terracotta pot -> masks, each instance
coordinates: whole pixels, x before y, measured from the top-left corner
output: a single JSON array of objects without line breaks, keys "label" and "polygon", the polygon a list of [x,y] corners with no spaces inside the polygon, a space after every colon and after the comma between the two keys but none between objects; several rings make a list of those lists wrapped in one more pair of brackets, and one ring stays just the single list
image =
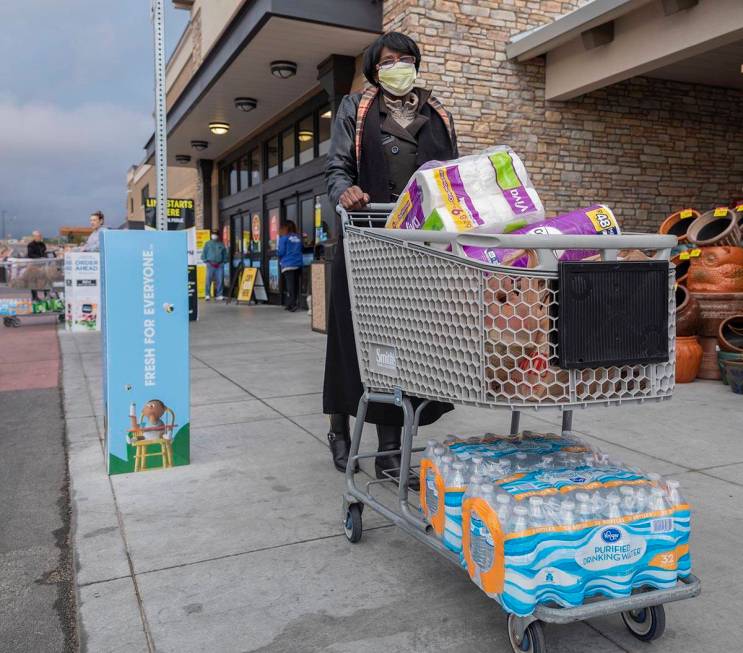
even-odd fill
[{"label": "terracotta pot", "polygon": [[698,333],[700,322],[699,304],[684,286],[678,285],[675,292],[676,296],[676,334],[683,337],[694,336]]},{"label": "terracotta pot", "polygon": [[743,293],[743,248],[727,246],[703,248],[700,256],[691,258],[691,262],[686,285],[689,290],[694,293]]},{"label": "terracotta pot", "polygon": [[743,313],[726,318],[720,322],[718,333],[718,338],[720,349],[727,352],[743,353]]},{"label": "terracotta pot", "polygon": [[716,246],[729,245],[735,247],[740,245],[741,233],[738,223],[738,216],[733,210],[725,208],[719,208],[706,212],[699,217],[688,227],[687,234],[689,241],[699,246]]},{"label": "terracotta pot", "polygon": [[680,245],[688,241],[687,232],[689,227],[693,221],[700,217],[700,213],[692,209],[687,209],[673,213],[667,217],[659,227],[659,233],[677,236]]},{"label": "terracotta pot", "polygon": [[699,372],[703,357],[703,350],[696,336],[691,336],[687,337],[676,337],[676,351],[675,378],[676,383],[688,383],[693,381],[697,376]]},{"label": "terracotta pot", "polygon": [[676,284],[680,285],[687,286],[688,277],[691,265],[691,259],[689,258],[682,259],[680,253],[672,257],[671,262],[675,267],[674,271],[675,275]]},{"label": "terracotta pot", "polygon": [[699,293],[691,292],[698,304],[700,317],[700,327],[699,336],[717,337],[720,323],[724,318],[743,313],[743,293]]},{"label": "terracotta pot", "polygon": [[703,353],[701,359],[701,365],[697,374],[698,378],[713,380],[719,380],[721,376],[717,360],[717,339],[714,337],[700,337],[699,342]]}]

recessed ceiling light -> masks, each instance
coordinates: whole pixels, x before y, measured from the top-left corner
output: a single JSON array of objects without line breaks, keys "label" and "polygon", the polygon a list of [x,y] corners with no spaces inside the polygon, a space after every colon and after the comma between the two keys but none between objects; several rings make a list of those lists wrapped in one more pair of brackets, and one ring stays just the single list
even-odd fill
[{"label": "recessed ceiling light", "polygon": [[209,144],[207,141],[201,140],[192,140],[191,143],[192,148],[198,151],[202,151],[206,149],[207,148]]},{"label": "recessed ceiling light", "polygon": [[295,62],[284,60],[279,60],[271,62],[270,67],[271,73],[278,78],[285,79],[289,78],[295,75],[298,67]]},{"label": "recessed ceiling light", "polygon": [[223,135],[229,132],[230,127],[229,123],[219,121],[209,122],[209,128],[212,133],[216,135]]},{"label": "recessed ceiling light", "polygon": [[176,153],[175,158],[176,163],[181,164],[186,164],[190,162],[191,161],[191,157],[190,155],[182,154],[177,154]]},{"label": "recessed ceiling light", "polygon": [[234,106],[242,111],[247,112],[251,111],[257,107],[257,101],[255,98],[245,97],[238,97],[234,99]]},{"label": "recessed ceiling light", "polygon": [[328,110],[326,111],[320,115],[321,118],[326,119],[330,119],[332,115],[331,110]]},{"label": "recessed ceiling light", "polygon": [[302,143],[312,141],[314,133],[310,130],[300,130],[298,133],[298,140]]}]

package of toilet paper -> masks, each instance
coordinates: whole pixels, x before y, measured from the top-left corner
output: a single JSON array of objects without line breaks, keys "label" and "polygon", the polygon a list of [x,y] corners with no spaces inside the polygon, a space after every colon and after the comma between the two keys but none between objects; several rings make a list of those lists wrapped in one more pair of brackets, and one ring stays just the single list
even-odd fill
[{"label": "package of toilet paper", "polygon": [[[509,232],[515,234],[553,235],[557,234],[572,235],[619,235],[621,231],[615,216],[608,206],[597,204],[542,221]],[[469,258],[492,264],[505,264],[516,267],[529,267],[529,255],[522,250],[499,248],[488,248],[469,246],[462,246],[463,253]],[[598,254],[597,250],[573,250],[560,250],[557,255],[560,261],[576,261],[585,259]]]},{"label": "package of toilet paper", "polygon": [[538,194],[531,184],[525,167],[516,153],[507,146],[499,146],[481,153],[446,162],[430,162],[419,169],[408,183],[391,213],[386,226],[393,229],[417,229],[458,232],[477,230],[493,233],[500,233],[517,229],[544,218],[544,209]]}]

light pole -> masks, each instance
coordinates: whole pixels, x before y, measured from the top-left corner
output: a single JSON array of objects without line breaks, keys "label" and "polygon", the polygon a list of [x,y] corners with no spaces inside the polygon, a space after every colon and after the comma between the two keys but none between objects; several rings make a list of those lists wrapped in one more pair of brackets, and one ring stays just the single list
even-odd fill
[{"label": "light pole", "polygon": [[154,36],[155,90],[155,139],[156,161],[157,192],[156,224],[158,230],[167,230],[167,146],[166,113],[165,64],[164,12],[163,0],[152,0],[152,16]]}]

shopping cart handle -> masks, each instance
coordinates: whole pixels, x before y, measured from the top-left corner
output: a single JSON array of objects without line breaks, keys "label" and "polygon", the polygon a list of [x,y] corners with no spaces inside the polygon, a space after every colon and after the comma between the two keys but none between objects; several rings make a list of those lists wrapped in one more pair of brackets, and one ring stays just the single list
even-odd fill
[{"label": "shopping cart handle", "polygon": [[469,233],[458,235],[456,239],[459,245],[486,248],[533,249],[580,249],[613,250],[635,249],[648,250],[669,250],[677,245],[677,237],[670,235],[642,234],[605,235],[570,235],[558,234],[550,235],[528,234],[476,234]]}]

